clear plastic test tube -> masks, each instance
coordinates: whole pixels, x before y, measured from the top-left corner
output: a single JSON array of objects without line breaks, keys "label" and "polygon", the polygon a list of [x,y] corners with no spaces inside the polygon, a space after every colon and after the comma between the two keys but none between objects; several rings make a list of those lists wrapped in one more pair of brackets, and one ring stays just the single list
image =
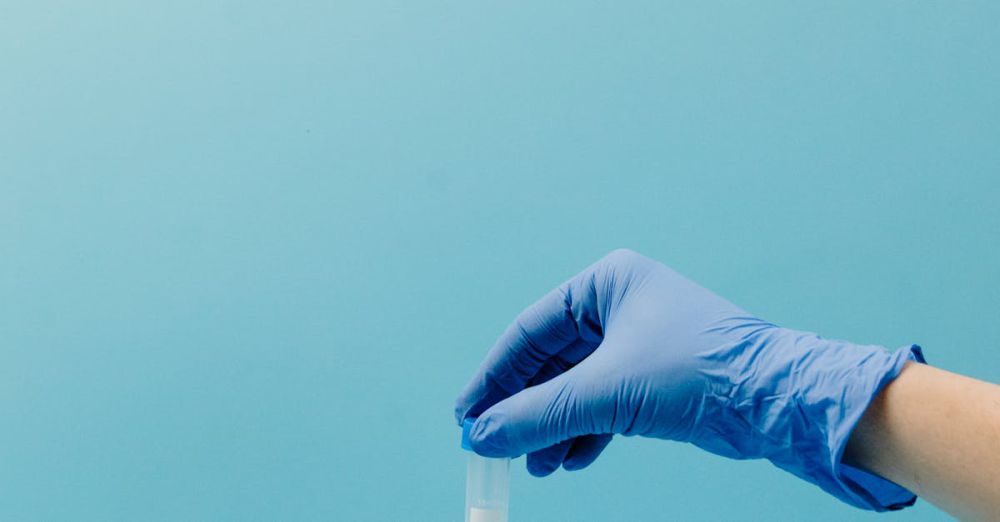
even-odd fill
[{"label": "clear plastic test tube", "polygon": [[509,487],[510,458],[490,458],[481,456],[472,451],[469,442],[469,433],[476,419],[468,418],[463,421],[461,446],[468,454],[465,515],[465,522],[508,522]]}]

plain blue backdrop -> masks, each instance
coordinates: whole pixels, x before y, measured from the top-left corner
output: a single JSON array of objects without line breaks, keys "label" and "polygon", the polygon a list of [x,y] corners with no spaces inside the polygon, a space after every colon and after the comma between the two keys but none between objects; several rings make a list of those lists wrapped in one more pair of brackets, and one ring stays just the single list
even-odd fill
[{"label": "plain blue backdrop", "polygon": [[[522,308],[614,247],[629,247],[660,260],[771,322],[889,347],[920,342],[933,365],[1000,382],[1000,102],[998,2],[505,2],[0,1],[0,520],[461,520],[465,466],[452,416],[453,400],[504,325]],[[899,514],[876,516],[846,506],[765,462],[730,462],[676,443],[619,437],[590,469],[539,479],[527,475],[521,458],[513,465],[511,520],[948,520],[925,501]]]}]

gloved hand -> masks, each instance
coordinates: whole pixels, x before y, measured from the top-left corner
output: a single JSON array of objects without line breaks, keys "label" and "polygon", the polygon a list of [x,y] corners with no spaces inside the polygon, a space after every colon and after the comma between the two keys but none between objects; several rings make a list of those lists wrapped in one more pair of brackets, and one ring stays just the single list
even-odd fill
[{"label": "gloved hand", "polygon": [[779,467],[817,485],[849,504],[878,511],[912,505],[915,495],[892,483],[840,462],[851,431],[877,392],[897,375],[909,359],[924,362],[919,347],[913,346],[891,353],[880,347],[823,339],[814,334],[782,328],[755,317],[659,263],[627,250],[616,250],[557,288],[520,314],[490,350],[482,366],[458,398],[455,409],[456,418],[478,417],[470,433],[472,449],[485,456],[512,457],[527,453],[527,467],[534,476],[548,475],[561,465],[569,471],[590,465],[616,433],[690,442],[713,453],[737,459],[767,458]]}]

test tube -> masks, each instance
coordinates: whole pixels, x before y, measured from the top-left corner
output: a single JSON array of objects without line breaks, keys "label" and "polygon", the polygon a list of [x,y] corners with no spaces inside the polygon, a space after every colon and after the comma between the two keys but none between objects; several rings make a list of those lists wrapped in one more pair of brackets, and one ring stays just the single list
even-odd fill
[{"label": "test tube", "polygon": [[469,433],[476,418],[468,418],[463,421],[461,446],[468,452],[465,516],[465,522],[508,522],[509,485],[509,458],[490,458],[481,456],[472,451],[469,442]]}]

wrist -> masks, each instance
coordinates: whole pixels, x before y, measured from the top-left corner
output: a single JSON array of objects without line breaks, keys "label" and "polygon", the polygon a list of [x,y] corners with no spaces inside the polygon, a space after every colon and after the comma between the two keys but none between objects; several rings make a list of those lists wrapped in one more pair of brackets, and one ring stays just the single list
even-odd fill
[{"label": "wrist", "polygon": [[852,433],[881,390],[899,376],[909,361],[924,362],[921,349],[914,345],[891,352],[879,346],[860,345],[839,341],[827,341],[808,356],[808,377],[800,380],[809,384],[798,388],[789,407],[800,414],[800,425],[787,454],[771,460],[778,466],[817,485],[843,501],[860,508],[881,511],[900,509],[913,504],[916,495],[890,481],[845,463],[843,457]]},{"label": "wrist", "polygon": [[[721,440],[699,445],[717,453],[737,458],[766,458],[778,467],[815,484],[843,501],[860,508],[882,511],[911,505],[916,498],[909,491],[877,476],[842,463],[842,457],[852,431],[881,389],[898,376],[907,362],[913,360],[924,362],[920,348],[913,345],[891,353],[882,347],[824,339],[810,333],[781,328],[767,329],[743,341],[739,354],[732,361],[740,367],[722,413],[712,417],[726,417],[717,425],[730,426],[729,430],[711,430]],[[734,432],[731,426],[743,426],[743,433]]]}]

